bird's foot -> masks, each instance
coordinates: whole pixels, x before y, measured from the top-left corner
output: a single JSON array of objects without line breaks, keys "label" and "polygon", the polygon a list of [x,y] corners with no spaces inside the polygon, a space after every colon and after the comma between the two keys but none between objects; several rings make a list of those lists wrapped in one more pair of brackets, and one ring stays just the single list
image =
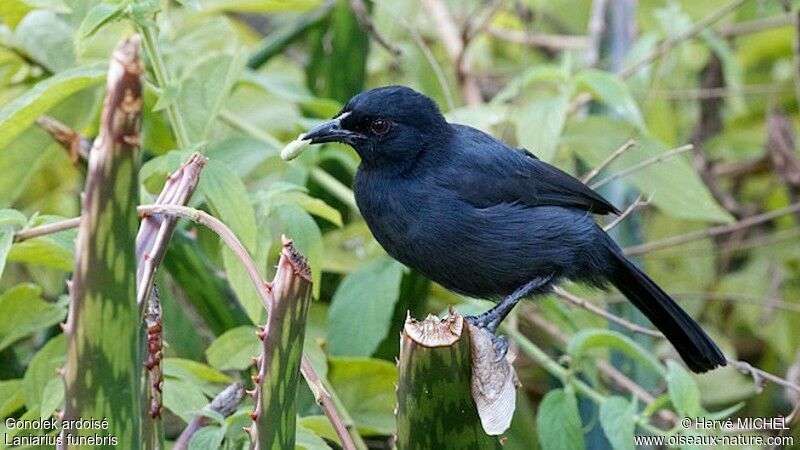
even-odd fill
[{"label": "bird's foot", "polygon": [[503,336],[498,336],[496,333],[496,325],[492,319],[488,320],[485,314],[477,316],[465,316],[465,320],[474,326],[482,329],[490,334],[495,353],[496,362],[504,359],[508,351],[509,346],[507,337]]},{"label": "bird's foot", "polygon": [[508,339],[506,336],[502,336],[492,335],[492,342],[495,352],[495,362],[498,362],[502,360],[506,357],[509,347]]}]

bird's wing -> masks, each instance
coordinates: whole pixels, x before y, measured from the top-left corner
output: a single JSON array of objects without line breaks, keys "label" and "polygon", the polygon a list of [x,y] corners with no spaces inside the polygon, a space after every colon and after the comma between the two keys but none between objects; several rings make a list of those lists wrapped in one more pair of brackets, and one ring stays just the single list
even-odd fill
[{"label": "bird's wing", "polygon": [[581,209],[596,214],[619,214],[619,210],[604,198],[577,179],[555,167],[550,165],[519,149],[512,149],[501,142],[479,131],[470,129],[472,135],[460,144],[469,147],[466,151],[460,151],[447,165],[450,169],[443,179],[448,188],[457,191],[459,197],[479,208],[483,208],[502,203],[519,203],[529,206],[560,206]]}]

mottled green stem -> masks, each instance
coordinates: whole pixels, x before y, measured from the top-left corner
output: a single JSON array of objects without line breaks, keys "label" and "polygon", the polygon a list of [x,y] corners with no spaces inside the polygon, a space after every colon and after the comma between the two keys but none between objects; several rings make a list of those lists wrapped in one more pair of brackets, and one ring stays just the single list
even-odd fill
[{"label": "mottled green stem", "polygon": [[[135,242],[139,219],[136,208],[138,198],[139,134],[141,122],[141,63],[139,59],[140,38],[135,36],[123,41],[116,49],[110,63],[107,96],[101,119],[100,134],[90,154],[76,249],[75,271],[70,287],[71,299],[68,320],[64,327],[67,340],[67,352],[64,376],[66,386],[64,420],[89,419],[108,420],[108,429],[64,426],[62,448],[141,449],[141,421],[142,415],[141,386],[140,323],[136,297],[136,265]],[[86,436],[102,435],[101,443],[85,441]]]},{"label": "mottled green stem", "polygon": [[[172,83],[172,80],[157,44],[156,31],[154,27],[143,25],[139,25],[138,29],[143,38],[143,45],[146,52],[149,57],[156,83],[162,91]],[[192,144],[178,107],[177,102],[171,102],[166,108],[167,115],[174,132],[175,138],[178,146],[183,149],[188,149]]]},{"label": "mottled green stem", "polygon": [[252,394],[255,401],[255,409],[250,416],[255,420],[250,432],[255,450],[277,450],[294,448],[296,427],[296,395],[301,376],[300,369],[307,316],[311,298],[312,286],[310,269],[305,258],[294,250],[291,240],[284,238],[282,250],[275,277],[270,290],[272,300],[267,322],[257,334],[262,341],[262,351],[257,360],[258,373],[253,377],[257,387]]},{"label": "mottled green stem", "polygon": [[401,336],[400,355],[398,363],[399,376],[397,394],[398,403],[396,412],[397,430],[397,450],[450,449],[454,450],[493,449],[502,448],[498,437],[490,436],[485,433],[471,392],[472,366],[469,333],[464,319],[455,312],[442,319],[430,316],[421,322],[408,318]]},{"label": "mottled green stem", "polygon": [[[185,206],[163,204],[161,205],[140,205],[137,210],[142,214],[162,214],[189,219],[214,231],[239,259],[248,274],[250,280],[258,293],[262,303],[272,316],[273,298],[285,290],[275,283],[269,285],[263,282],[259,274],[255,263],[233,232],[223,223],[206,212]],[[332,422],[349,423],[346,412],[342,406],[335,407],[325,411]],[[336,395],[328,384],[324,386],[330,392],[332,399],[336,401]],[[270,331],[266,328],[259,332],[263,336]],[[304,276],[305,281],[310,280],[309,276]],[[298,261],[303,259],[297,254]],[[290,330],[293,328],[284,328],[281,330]],[[276,274],[276,282],[280,279]],[[353,438],[357,443],[361,440]],[[282,255],[286,252],[285,246]],[[282,400],[279,395],[278,400]],[[298,265],[294,267],[302,267]],[[255,395],[254,391],[251,395]]]}]

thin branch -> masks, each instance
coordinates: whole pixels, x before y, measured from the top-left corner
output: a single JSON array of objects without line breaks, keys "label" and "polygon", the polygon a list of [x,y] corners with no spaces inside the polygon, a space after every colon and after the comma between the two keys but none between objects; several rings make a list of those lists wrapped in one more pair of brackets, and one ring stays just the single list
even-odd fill
[{"label": "thin branch", "polygon": [[731,360],[727,360],[728,364],[736,368],[742,372],[751,376],[754,380],[757,386],[762,386],[764,381],[768,381],[794,391],[800,394],[800,387],[796,384],[792,383],[785,379],[755,367],[745,361]]},{"label": "thin branch", "polygon": [[[682,249],[678,250],[683,258],[707,258],[716,255],[733,253],[785,242],[793,240],[800,236],[800,227],[795,227],[765,234],[761,234],[734,242],[724,243],[715,247],[714,255],[709,254],[708,250],[703,248],[698,248]],[[650,258],[672,258],[674,255],[669,252],[665,252],[653,255]]]},{"label": "thin branch", "polygon": [[244,267],[251,282],[255,287],[262,303],[267,310],[271,310],[271,296],[264,286],[264,282],[259,273],[257,266],[248,253],[246,249],[230,228],[217,218],[201,210],[179,205],[154,204],[152,205],[140,205],[137,209],[140,214],[161,214],[184,218],[205,226],[218,235],[222,240],[238,258]]},{"label": "thin branch", "polygon": [[588,40],[586,52],[586,67],[595,67],[599,60],[600,43],[606,26],[605,17],[608,0],[593,0],[591,6],[590,15],[587,27]]},{"label": "thin branch", "polygon": [[[148,373],[149,393],[150,403],[148,413],[152,420],[161,419],[162,407],[163,369],[162,365],[163,351],[163,316],[159,293],[157,288],[153,285],[151,294],[148,298],[147,310],[144,316],[144,322],[146,330],[147,354],[144,365]],[[158,439],[157,435],[152,437]]]},{"label": "thin branch", "polygon": [[[708,98],[700,101],[696,122],[691,134],[690,142],[694,145],[692,162],[697,173],[715,200],[720,205],[732,215],[737,218],[742,216],[741,206],[733,195],[719,183],[719,179],[712,174],[713,164],[704,151],[705,142],[722,131],[723,127],[722,111],[723,101],[718,98]],[[712,53],[711,57],[700,74],[699,81],[701,88],[717,88],[724,87],[726,83],[723,70],[723,63],[718,54]]]},{"label": "thin branch", "polygon": [[[616,385],[629,392],[640,399],[647,405],[649,405],[655,402],[655,397],[646,390],[617,369],[605,360],[596,360],[595,363],[599,371],[613,381]],[[564,333],[556,326],[542,317],[532,308],[528,308],[523,316],[528,320],[538,329],[542,330],[563,346],[569,342],[570,337]],[[677,423],[678,417],[673,411],[666,409],[661,409],[657,413],[660,418],[671,424]]]},{"label": "thin branch", "polygon": [[800,103],[800,10],[796,10],[793,14],[794,35],[793,44],[793,54],[795,74],[794,81],[796,101]]},{"label": "thin branch", "polygon": [[787,207],[777,210],[747,217],[735,223],[713,227],[663,239],[625,248],[624,250],[625,254],[631,256],[638,255],[657,250],[684,244],[690,242],[733,232],[758,225],[786,215],[793,214],[800,211],[800,203],[796,203]]},{"label": "thin branch", "polygon": [[646,90],[634,91],[635,95],[652,99],[669,99],[692,100],[701,100],[713,98],[723,98],[744,95],[744,96],[777,95],[795,91],[793,89],[784,87],[773,84],[751,84],[735,88],[729,87],[703,88],[665,90]]},{"label": "thin branch", "polygon": [[76,217],[47,224],[21,230],[14,234],[13,242],[18,243],[30,239],[50,234],[77,228],[80,223],[80,217]]},{"label": "thin branch", "polygon": [[581,181],[586,184],[596,177],[601,171],[621,156],[625,152],[637,145],[637,141],[634,139],[630,139],[612,153],[596,167],[582,177]]},{"label": "thin branch", "polygon": [[[768,306],[768,307],[796,313],[800,313],[800,304],[796,304],[788,302],[772,297],[763,297],[759,296],[735,293],[707,292],[671,292],[672,297],[684,300],[721,301],[738,303],[760,307]],[[621,295],[610,295],[602,297],[604,301],[613,303],[626,301],[626,298]]]},{"label": "thin branch", "polygon": [[655,330],[638,325],[615,315],[601,308],[586,300],[576,296],[564,290],[560,287],[554,287],[554,293],[559,297],[574,305],[582,308],[611,322],[613,322],[635,333],[638,333],[654,337],[662,338],[665,336],[659,331]]},{"label": "thin branch", "polygon": [[469,20],[466,25],[466,28],[463,34],[465,45],[469,45],[474,39],[488,28],[492,19],[493,19],[502,6],[506,3],[506,0],[495,0],[488,8],[481,18],[476,22]]},{"label": "thin branch", "polygon": [[636,199],[618,216],[611,222],[602,228],[607,232],[612,229],[618,225],[624,220],[633,212],[638,208],[646,206],[650,204],[652,200],[652,195],[645,199],[639,194]]},{"label": "thin branch", "polygon": [[314,369],[310,360],[304,355],[301,362],[301,372],[314,396],[316,402],[320,407],[328,418],[333,428],[340,440],[344,450],[353,450],[365,447],[363,441],[358,448],[351,433],[357,433],[352,424],[345,424],[330,393],[324,385],[321,379]]},{"label": "thin branch", "polygon": [[349,2],[350,6],[360,25],[379,45],[385,49],[396,59],[401,55],[400,49],[388,42],[377,30],[366,6],[362,0],[350,0]]},{"label": "thin branch", "polygon": [[729,3],[714,11],[696,23],[690,28],[677,36],[662,41],[651,54],[621,70],[619,74],[622,79],[627,78],[639,71],[664,55],[674,48],[686,41],[694,37],[714,23],[727,15],[746,2],[748,0],[734,0]]},{"label": "thin branch", "polygon": [[[136,241],[137,261],[137,301],[143,311],[155,279],[157,269],[166,253],[169,241],[174,233],[177,218],[171,217],[164,218],[143,216]],[[189,158],[179,169],[169,175],[163,189],[155,200],[155,204],[164,204],[185,205],[191,197],[199,182],[200,173],[208,159],[198,153],[194,153]]]},{"label": "thin branch", "polygon": [[489,27],[487,30],[490,35],[502,40],[518,44],[557,51],[562,50],[585,49],[589,46],[589,41],[586,36],[570,35],[552,35],[531,33],[494,27]]},{"label": "thin branch", "polygon": [[609,176],[589,186],[593,189],[596,189],[612,181],[623,178],[657,163],[668,161],[675,156],[690,150],[693,148],[693,144],[687,144],[647,159],[641,162]]},{"label": "thin branch", "polygon": [[76,164],[80,161],[86,162],[92,145],[91,140],[79,134],[66,125],[52,117],[48,116],[42,116],[35,121],[39,126],[51,135],[51,137],[65,149],[69,155],[72,163]]},{"label": "thin branch", "polygon": [[[172,84],[172,79],[157,45],[157,30],[154,26],[148,25],[141,25],[137,27],[143,39],[143,46],[149,58],[157,86],[163,90]],[[187,149],[191,146],[191,142],[183,117],[180,112],[178,102],[171,102],[166,108],[167,115],[173,130],[176,141],[179,147],[183,149]]]},{"label": "thin branch", "polygon": [[[191,220],[210,229],[215,232],[236,256],[244,267],[263,304],[268,312],[272,311],[272,297],[265,282],[261,278],[256,265],[252,258],[230,228],[218,219],[203,211],[188,207],[175,205],[143,205],[138,207],[138,212],[146,214],[164,214]],[[337,410],[325,411],[334,426],[334,420],[343,423]],[[306,373],[313,373],[313,366],[310,371],[306,370]],[[347,438],[340,437],[343,443]]]},{"label": "thin branch", "polygon": [[[204,409],[217,412],[224,417],[228,417],[234,413],[243,399],[245,394],[244,385],[240,382],[235,382],[219,393]],[[204,415],[200,414],[196,414],[180,434],[171,450],[186,450],[193,435],[201,428],[208,424],[208,418]]]},{"label": "thin branch", "polygon": [[[597,404],[603,403],[607,397],[586,383],[571,375],[569,371],[558,363],[539,347],[524,336],[521,332],[511,329],[504,329],[511,339],[515,340],[520,346],[521,351],[535,361],[545,370],[552,375],[560,380],[565,385],[570,385],[574,387],[576,391]],[[663,435],[664,431],[651,424],[645,417],[641,416],[636,418],[636,425],[648,432],[655,435]]]},{"label": "thin branch", "polygon": [[469,75],[469,71],[464,58],[465,46],[462,40],[453,18],[446,6],[441,0],[422,0],[422,5],[425,9],[433,22],[448,55],[455,65],[456,73],[464,100],[469,105],[474,105],[482,103],[482,97],[475,78]]},{"label": "thin branch", "polygon": [[453,111],[456,107],[453,97],[444,72],[442,68],[418,31],[411,25],[401,18],[399,18],[399,23],[407,30],[433,70],[444,94],[447,105],[449,110]]},{"label": "thin branch", "polygon": [[[664,335],[660,332],[643,327],[628,321],[600,308],[585,300],[568,293],[559,287],[555,287],[554,291],[556,295],[599,316],[618,324],[631,331],[659,338],[664,338]],[[746,362],[733,360],[726,360],[729,364],[743,372],[751,375],[758,385],[761,380],[766,380],[800,393],[800,386],[790,382],[782,378],[755,367]]]},{"label": "thin branch", "polygon": [[794,18],[792,14],[786,14],[779,16],[769,17],[720,26],[716,31],[717,35],[723,38],[729,38],[756,33],[763,31],[790,25],[794,24]]},{"label": "thin branch", "polygon": [[[678,36],[664,40],[659,44],[653,52],[641,60],[623,69],[619,72],[619,76],[623,79],[629,78],[641,69],[649,65],[685,41],[692,38],[717,21],[734,10],[748,0],[735,0],[715,11],[699,21],[691,28]],[[571,103],[568,112],[573,113],[578,110],[592,99],[592,94],[585,92],[577,96]]]}]

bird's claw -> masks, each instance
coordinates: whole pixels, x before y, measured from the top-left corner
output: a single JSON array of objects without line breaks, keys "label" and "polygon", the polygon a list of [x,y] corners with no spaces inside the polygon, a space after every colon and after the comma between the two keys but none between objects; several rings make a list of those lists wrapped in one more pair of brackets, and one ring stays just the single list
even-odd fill
[{"label": "bird's claw", "polygon": [[507,337],[496,335],[494,329],[492,329],[485,319],[484,315],[479,316],[465,316],[465,320],[474,326],[484,330],[490,334],[494,350],[495,350],[495,362],[503,360],[507,354],[509,346]]},{"label": "bird's claw", "polygon": [[471,324],[476,327],[486,329],[487,327],[486,323],[485,322],[482,318],[483,317],[479,316],[468,315],[464,317],[464,319]]},{"label": "bird's claw", "polygon": [[503,360],[508,352],[509,346],[508,340],[506,336],[502,336],[492,335],[492,342],[495,352],[495,363]]}]

